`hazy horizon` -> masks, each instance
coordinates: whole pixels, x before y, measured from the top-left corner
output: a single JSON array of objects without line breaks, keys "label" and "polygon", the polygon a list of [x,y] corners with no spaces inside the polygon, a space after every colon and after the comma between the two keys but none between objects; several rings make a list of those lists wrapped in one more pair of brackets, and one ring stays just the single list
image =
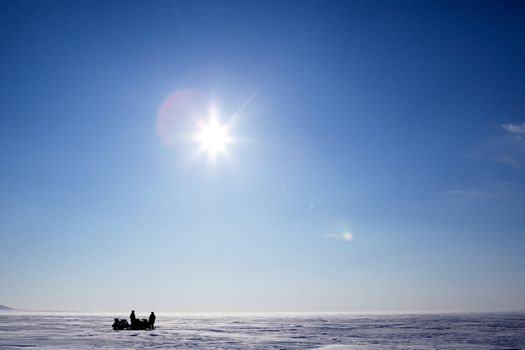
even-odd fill
[{"label": "hazy horizon", "polygon": [[[368,311],[364,310],[358,311],[347,311],[343,310],[333,311],[273,311],[269,310],[265,311],[177,311],[161,310],[159,311],[153,310],[157,316],[227,316],[248,315],[261,316],[268,315],[272,316],[277,315],[339,315],[390,315],[447,314],[484,314],[525,313],[525,309],[490,310],[485,310],[386,310]],[[19,314],[39,314],[76,315],[100,315],[109,316],[128,317],[132,309],[126,310],[38,310],[9,307],[8,311],[0,308],[0,312]],[[136,309],[135,312],[139,317],[146,317],[152,310],[148,309]]]},{"label": "hazy horizon", "polygon": [[161,312],[342,312],[486,311],[525,310],[525,2],[507,1],[107,1],[0,1],[0,97],[0,303],[20,309],[105,311],[134,309]]}]

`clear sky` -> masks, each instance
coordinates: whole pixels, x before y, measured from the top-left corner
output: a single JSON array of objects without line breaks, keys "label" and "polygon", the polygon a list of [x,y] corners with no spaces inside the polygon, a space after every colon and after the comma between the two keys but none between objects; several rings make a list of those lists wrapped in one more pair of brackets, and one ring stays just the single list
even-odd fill
[{"label": "clear sky", "polygon": [[133,309],[159,312],[286,311],[472,311],[525,309],[525,1],[5,1],[0,1],[0,304],[24,309],[106,311]]}]

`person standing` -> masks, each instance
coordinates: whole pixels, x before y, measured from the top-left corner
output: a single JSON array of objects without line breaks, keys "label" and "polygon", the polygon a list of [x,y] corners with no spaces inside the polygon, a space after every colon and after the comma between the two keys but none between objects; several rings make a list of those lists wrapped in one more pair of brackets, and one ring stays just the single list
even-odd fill
[{"label": "person standing", "polygon": [[150,330],[154,329],[154,325],[156,318],[155,314],[153,313],[155,312],[151,312],[150,316],[149,317],[149,328]]},{"label": "person standing", "polygon": [[135,325],[136,321],[135,311],[133,309],[130,315],[130,321],[132,328]]}]

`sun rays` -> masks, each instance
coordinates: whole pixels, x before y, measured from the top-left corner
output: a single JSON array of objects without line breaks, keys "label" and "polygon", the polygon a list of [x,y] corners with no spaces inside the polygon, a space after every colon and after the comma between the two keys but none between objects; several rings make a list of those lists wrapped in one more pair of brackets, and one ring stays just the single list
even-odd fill
[{"label": "sun rays", "polygon": [[200,152],[206,152],[210,160],[215,160],[218,156],[227,153],[227,147],[233,140],[230,134],[229,126],[225,124],[221,124],[219,120],[214,116],[210,116],[209,120],[199,122],[198,127],[198,131],[195,135],[194,139],[198,143]]}]

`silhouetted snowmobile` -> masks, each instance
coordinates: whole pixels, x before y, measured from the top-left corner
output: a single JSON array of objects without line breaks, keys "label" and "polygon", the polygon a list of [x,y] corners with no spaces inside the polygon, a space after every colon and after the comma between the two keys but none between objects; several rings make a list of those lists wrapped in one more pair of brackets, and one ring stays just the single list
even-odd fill
[{"label": "silhouetted snowmobile", "polygon": [[115,318],[112,326],[114,330],[148,330],[149,328],[149,324],[148,320],[144,319],[140,320],[138,319],[136,320],[130,325],[126,319],[121,319]]},{"label": "silhouetted snowmobile", "polygon": [[121,330],[130,329],[131,327],[131,326],[126,319],[121,319],[115,318],[112,327],[115,330]]}]

